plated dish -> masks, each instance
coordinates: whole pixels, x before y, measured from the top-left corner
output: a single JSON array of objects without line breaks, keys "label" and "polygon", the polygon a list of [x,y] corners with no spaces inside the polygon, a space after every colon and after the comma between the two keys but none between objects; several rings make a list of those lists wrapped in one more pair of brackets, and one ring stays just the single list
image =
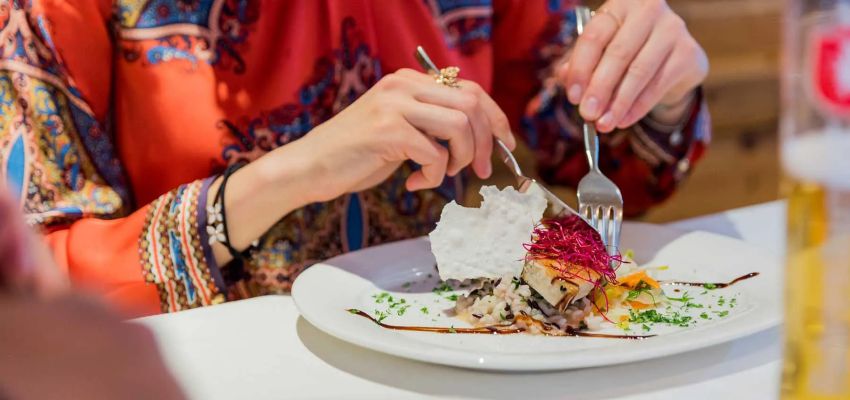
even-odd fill
[{"label": "plated dish", "polygon": [[[431,240],[421,239],[385,245],[338,257],[310,268],[295,283],[292,296],[305,319],[322,330],[341,339],[379,351],[414,359],[463,367],[506,370],[540,370],[574,368],[647,359],[703,347],[739,337],[776,325],[780,321],[778,263],[770,256],[734,239],[700,232],[685,234],[666,228],[644,224],[628,224],[624,227],[623,254],[609,256],[582,222],[572,218],[523,220],[521,215],[538,215],[519,194],[491,189],[480,209],[448,208]],[[510,221],[526,221],[524,225],[499,229],[497,236],[492,233],[503,217]],[[499,250],[520,239],[519,250],[511,254]],[[481,246],[481,240],[503,247]]]}]

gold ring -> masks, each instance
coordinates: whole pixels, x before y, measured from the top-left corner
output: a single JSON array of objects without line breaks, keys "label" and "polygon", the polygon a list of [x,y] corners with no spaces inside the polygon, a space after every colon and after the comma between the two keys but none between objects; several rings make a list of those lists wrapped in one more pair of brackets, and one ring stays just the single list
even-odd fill
[{"label": "gold ring", "polygon": [[450,67],[442,68],[439,72],[435,77],[435,81],[440,84],[450,87],[456,88],[460,86],[459,85],[457,79],[458,75],[460,71],[460,68],[455,66],[448,66]]},{"label": "gold ring", "polygon": [[607,8],[603,7],[593,14],[596,15],[606,15],[613,19],[614,21],[617,25],[618,30],[623,27],[623,23],[621,18]]}]

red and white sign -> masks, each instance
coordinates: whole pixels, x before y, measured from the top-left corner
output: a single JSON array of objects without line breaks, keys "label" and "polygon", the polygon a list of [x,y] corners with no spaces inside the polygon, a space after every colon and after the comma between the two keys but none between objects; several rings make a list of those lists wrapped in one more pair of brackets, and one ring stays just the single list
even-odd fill
[{"label": "red and white sign", "polygon": [[813,54],[812,70],[814,79],[813,86],[816,96],[830,112],[850,119],[850,27],[842,26],[837,28],[816,33],[812,44]]}]

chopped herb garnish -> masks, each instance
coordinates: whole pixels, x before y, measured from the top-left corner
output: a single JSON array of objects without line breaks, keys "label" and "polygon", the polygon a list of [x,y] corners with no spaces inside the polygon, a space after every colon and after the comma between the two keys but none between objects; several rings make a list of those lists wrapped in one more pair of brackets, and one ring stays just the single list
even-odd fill
[{"label": "chopped herb garnish", "polygon": [[680,314],[679,312],[673,312],[668,315],[662,314],[655,310],[648,310],[640,312],[636,312],[633,310],[629,310],[630,316],[629,322],[636,323],[662,323],[684,327],[688,326],[692,319],[692,317]]},{"label": "chopped herb garnish", "polygon": [[643,291],[641,290],[630,290],[628,293],[627,300],[634,300],[638,298]]},{"label": "chopped herb garnish", "polygon": [[634,300],[640,297],[641,294],[646,293],[650,296],[654,305],[656,302],[654,296],[651,292],[651,287],[643,281],[638,283],[635,289],[628,292],[627,300]]},{"label": "chopped herb garnish", "polygon": [[696,303],[692,303],[690,302],[684,305],[687,308],[704,308],[704,305]]},{"label": "chopped herb garnish", "polygon": [[650,331],[650,327],[647,324],[643,324],[642,327],[642,329],[646,332]]},{"label": "chopped herb garnish", "polygon": [[420,310],[423,314],[429,314],[429,310],[428,308],[423,306]]},{"label": "chopped herb garnish", "polygon": [[455,326],[451,326],[449,329],[449,333],[457,333],[457,332],[454,327]]},{"label": "chopped herb garnish", "polygon": [[706,290],[705,290],[701,293],[699,294],[701,295],[705,295],[709,292]]},{"label": "chopped herb garnish", "polygon": [[506,319],[505,315],[500,312],[499,314],[500,318],[501,321],[505,321]]},{"label": "chopped herb garnish", "polygon": [[718,312],[716,311],[714,312],[715,314],[722,318],[727,316],[729,313],[728,309],[723,311]]},{"label": "chopped herb garnish", "polygon": [[432,291],[436,294],[440,294],[454,290],[452,286],[445,282],[442,282],[439,286],[435,287]]},{"label": "chopped herb garnish", "polygon": [[392,300],[392,298],[389,293],[385,292],[381,292],[383,293],[373,295],[372,298],[376,300],[374,301],[378,304],[381,304],[388,300],[390,303]]},{"label": "chopped herb garnish", "polygon": [[381,322],[388,317],[388,314],[379,310],[375,310],[375,318],[379,323]]},{"label": "chopped herb garnish", "polygon": [[703,285],[704,288],[709,290],[713,290],[717,288],[717,285],[710,283],[708,283]]},{"label": "chopped herb garnish", "polygon": [[354,309],[349,309],[348,311],[349,313],[357,315],[359,312],[358,310]]},{"label": "chopped herb garnish", "polygon": [[718,299],[717,304],[719,306],[723,306],[726,302],[725,298],[722,296]]},{"label": "chopped herb garnish", "polygon": [[397,314],[399,316],[403,316],[406,311],[410,308],[410,305],[406,305],[398,309]]},{"label": "chopped herb garnish", "polygon": [[700,318],[705,319],[709,319],[708,313],[704,312],[700,314]]},{"label": "chopped herb garnish", "polygon": [[668,300],[673,301],[679,302],[688,304],[687,303],[691,300],[693,300],[693,298],[689,296],[689,291],[688,293],[687,291],[683,293],[681,297],[675,298],[677,297],[667,297]]},{"label": "chopped herb garnish", "polygon": [[453,301],[457,301],[458,297],[458,295],[456,294],[452,294],[452,295],[445,297],[448,300]]},{"label": "chopped herb garnish", "polygon": [[513,277],[512,280],[513,286],[514,284],[514,289],[518,289],[521,283],[521,282],[518,277]]}]

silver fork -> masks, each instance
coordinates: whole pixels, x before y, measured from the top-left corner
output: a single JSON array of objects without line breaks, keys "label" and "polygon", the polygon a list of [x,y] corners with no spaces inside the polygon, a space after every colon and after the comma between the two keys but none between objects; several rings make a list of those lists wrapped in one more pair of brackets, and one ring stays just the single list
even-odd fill
[{"label": "silver fork", "polygon": [[[595,127],[584,121],[583,126],[584,142],[590,170],[579,183],[577,193],[579,204],[579,212],[598,232],[609,253],[613,255],[618,253],[621,227],[623,218],[623,201],[620,189],[599,170],[599,148],[598,137]],[[584,27],[592,16],[592,12],[586,7],[576,7],[577,30],[579,35],[583,34]]]},{"label": "silver fork", "polygon": [[[581,215],[546,188],[535,180],[524,175],[516,159],[508,148],[499,138],[494,139],[496,145],[496,149],[499,153],[500,157],[517,181],[517,190],[522,193],[527,192],[532,185],[536,185],[542,191],[552,207],[552,211],[557,215],[559,215],[566,211],[581,217]],[[417,46],[415,57],[422,67],[429,73],[439,73],[439,69],[433,62],[421,46]]]}]

